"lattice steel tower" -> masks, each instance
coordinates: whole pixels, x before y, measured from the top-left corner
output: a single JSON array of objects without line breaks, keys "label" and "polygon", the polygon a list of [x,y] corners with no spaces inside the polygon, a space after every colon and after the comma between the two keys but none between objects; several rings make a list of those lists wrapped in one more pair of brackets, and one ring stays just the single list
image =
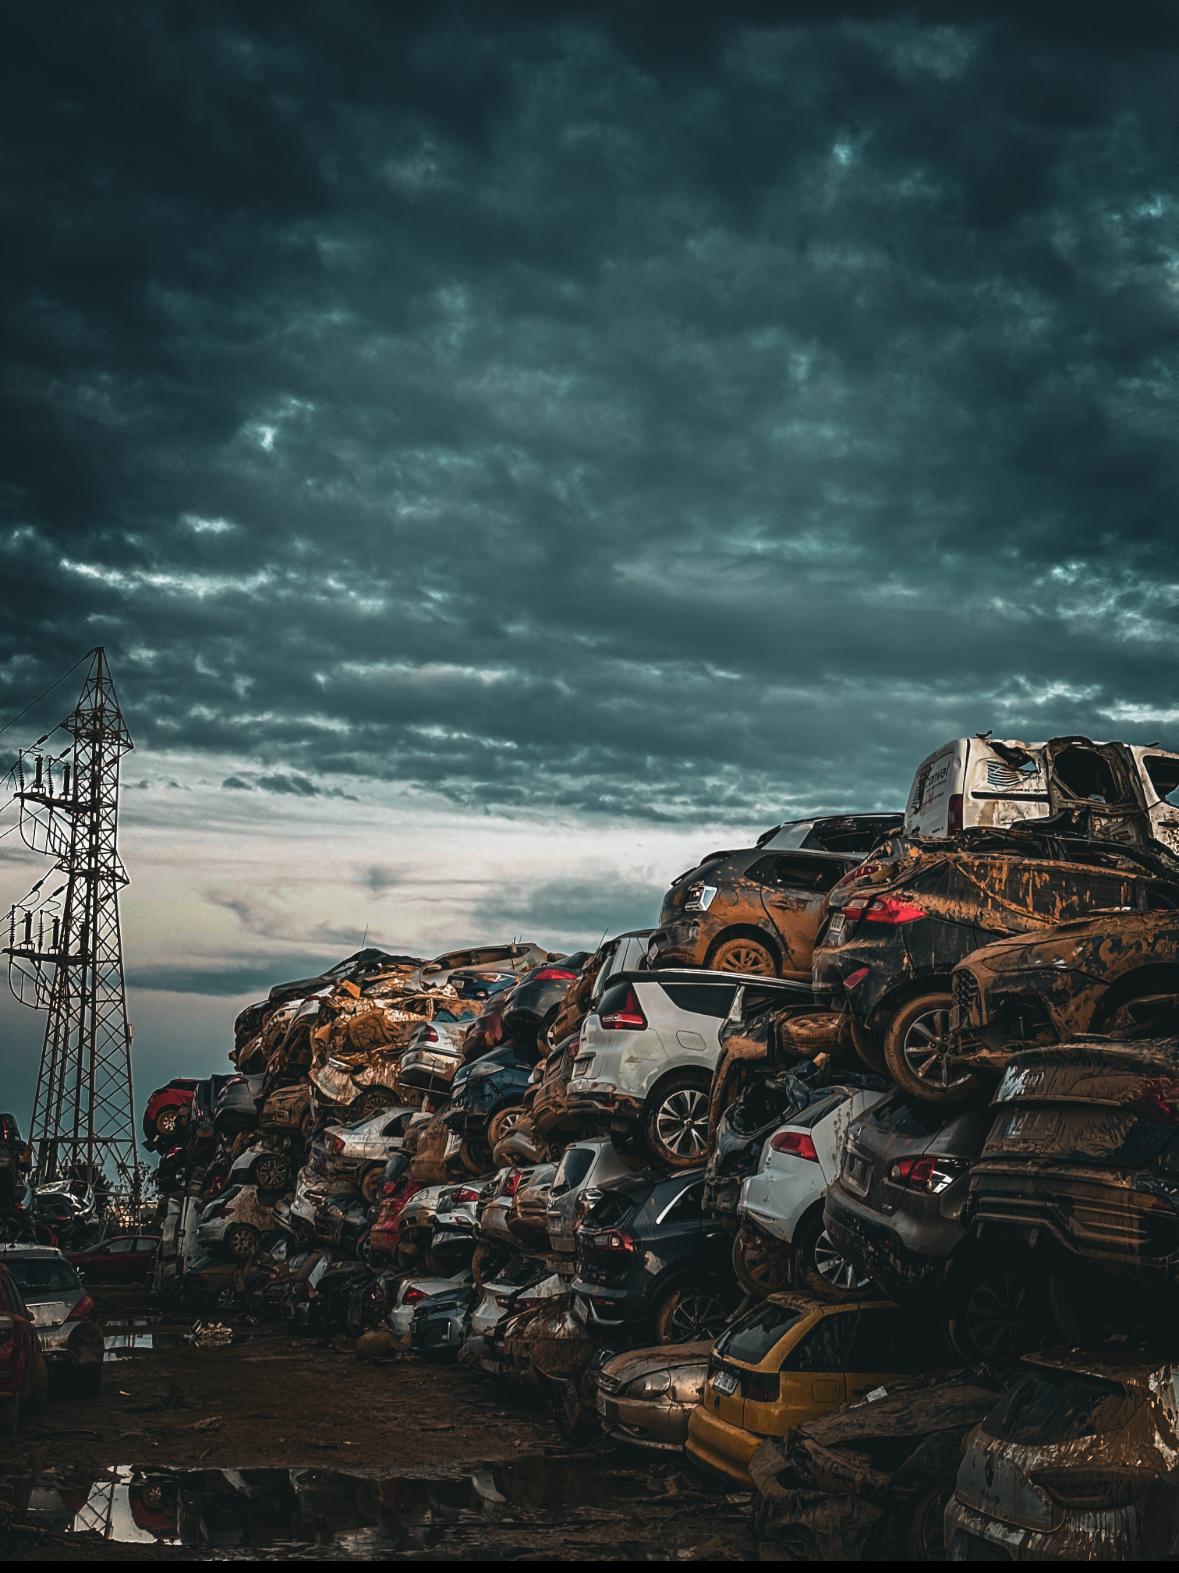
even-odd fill
[{"label": "lattice steel tower", "polygon": [[65,880],[50,896],[33,900],[45,880],[11,910],[9,930],[10,985],[19,1001],[48,1012],[31,1129],[35,1183],[75,1179],[138,1198],[140,1189],[132,1088],[131,1031],[127,1018],[119,913],[119,890],[129,881],[117,848],[120,760],[132,747],[102,647],[96,648],[78,704],[60,727],[72,740],[56,755],[37,746],[21,753],[15,771],[22,835],[29,848],[53,857]]}]

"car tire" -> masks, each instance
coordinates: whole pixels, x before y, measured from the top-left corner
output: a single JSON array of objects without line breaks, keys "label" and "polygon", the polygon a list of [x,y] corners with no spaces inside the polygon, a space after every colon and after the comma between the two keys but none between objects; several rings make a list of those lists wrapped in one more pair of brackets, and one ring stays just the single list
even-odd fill
[{"label": "car tire", "polygon": [[946,1562],[947,1552],[944,1525],[945,1511],[953,1494],[957,1475],[957,1457],[947,1475],[935,1480],[909,1505],[903,1533],[903,1547],[898,1549],[898,1555],[906,1561],[921,1562]]},{"label": "car tire", "polygon": [[258,1231],[252,1226],[247,1224],[235,1224],[228,1228],[224,1238],[226,1250],[231,1257],[238,1261],[248,1261],[256,1254],[259,1241]]},{"label": "car tire", "polygon": [[302,1117],[300,1123],[300,1138],[305,1145],[309,1145],[313,1137],[316,1124],[316,1116],[309,1107]]},{"label": "car tire", "polygon": [[486,1141],[489,1149],[493,1150],[500,1140],[510,1132],[523,1116],[524,1111],[522,1106],[513,1104],[496,1110],[489,1118],[486,1129]]},{"label": "car tire", "polygon": [[14,1436],[19,1428],[20,1416],[20,1400],[18,1394],[0,1403],[0,1436]]},{"label": "car tire", "polygon": [[383,1089],[369,1089],[360,1095],[348,1109],[348,1123],[353,1124],[370,1118],[374,1118],[386,1109],[394,1106],[395,1102],[393,1094]]},{"label": "car tire", "polygon": [[743,1291],[756,1300],[761,1300],[788,1287],[790,1274],[789,1250],[747,1223],[742,1223],[733,1241],[732,1262],[734,1277]]},{"label": "car tire", "polygon": [[674,1169],[698,1166],[707,1157],[708,1139],[709,1083],[696,1072],[684,1072],[665,1081],[649,1096],[642,1120],[643,1137],[649,1153],[656,1161]]},{"label": "car tire", "polygon": [[1009,1365],[1053,1341],[1058,1334],[1053,1312],[1050,1278],[1029,1261],[998,1259],[977,1263],[963,1271],[953,1295],[948,1330],[954,1349],[966,1363],[982,1362],[994,1366]]},{"label": "car tire", "polygon": [[778,957],[767,942],[742,934],[737,934],[715,941],[707,953],[706,964],[710,970],[778,977],[780,972]]},{"label": "car tire", "polygon": [[943,1104],[959,1102],[972,1096],[985,1081],[977,1072],[950,1070],[942,1046],[947,1044],[953,999],[950,993],[938,990],[917,996],[900,1007],[890,1021],[884,1036],[884,1056],[889,1075],[906,1094],[930,1103]]},{"label": "car tire", "polygon": [[361,1178],[359,1189],[361,1197],[370,1206],[376,1203],[380,1195],[384,1171],[384,1166],[380,1164],[374,1164],[365,1170]]},{"label": "car tire", "polygon": [[796,1285],[817,1298],[835,1300],[872,1295],[871,1280],[864,1277],[837,1251],[826,1232],[821,1211],[815,1211],[799,1225],[793,1241],[792,1260]]},{"label": "car tire", "polygon": [[657,1344],[675,1344],[714,1338],[719,1335],[729,1318],[731,1308],[727,1305],[719,1284],[688,1282],[674,1286],[664,1291],[657,1299],[651,1315],[652,1326]]},{"label": "car tire", "polygon": [[97,1398],[101,1395],[103,1370],[101,1362],[75,1371],[73,1385],[75,1393],[79,1396],[85,1398]]},{"label": "car tire", "polygon": [[162,1110],[155,1122],[156,1137],[169,1137],[173,1135],[177,1127],[179,1115],[177,1107],[170,1107]]},{"label": "car tire", "polygon": [[855,1053],[865,1067],[876,1073],[884,1073],[886,1069],[883,1046],[878,1036],[868,1027],[854,1018],[849,1018],[851,1040]]},{"label": "car tire", "polygon": [[259,1189],[272,1192],[280,1192],[286,1189],[292,1179],[290,1162],[283,1154],[267,1152],[259,1156],[254,1165],[254,1179]]}]

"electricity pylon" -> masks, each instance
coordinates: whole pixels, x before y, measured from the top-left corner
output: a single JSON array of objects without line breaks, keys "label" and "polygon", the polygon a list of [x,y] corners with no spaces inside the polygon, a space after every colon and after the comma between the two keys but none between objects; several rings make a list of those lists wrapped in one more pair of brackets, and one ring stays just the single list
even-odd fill
[{"label": "electricity pylon", "polygon": [[84,1182],[104,1192],[117,1191],[137,1203],[140,1192],[131,1071],[131,1030],[127,1019],[118,898],[128,878],[116,846],[121,756],[132,748],[102,646],[96,648],[78,704],[60,727],[73,740],[56,756],[37,747],[21,753],[16,770],[22,837],[31,849],[52,856],[65,881],[49,897],[11,908],[8,946],[10,986],[18,1000],[47,1012],[31,1131],[35,1184],[61,1180]]}]

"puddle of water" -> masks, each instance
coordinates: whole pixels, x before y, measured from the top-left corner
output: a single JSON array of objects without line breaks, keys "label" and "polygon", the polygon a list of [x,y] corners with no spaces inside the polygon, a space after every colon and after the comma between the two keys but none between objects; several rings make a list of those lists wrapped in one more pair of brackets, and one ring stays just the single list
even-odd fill
[{"label": "puddle of water", "polygon": [[182,1331],[178,1329],[165,1331],[160,1328],[158,1318],[146,1317],[133,1317],[104,1322],[104,1341],[107,1359],[123,1359],[138,1351],[153,1351],[180,1346]]},{"label": "puddle of water", "polygon": [[33,1528],[60,1533],[93,1532],[113,1542],[191,1547],[222,1557],[264,1550],[270,1559],[341,1558],[478,1553],[506,1559],[529,1551],[585,1549],[634,1560],[690,1556],[697,1545],[712,1554],[748,1555],[742,1506],[696,1490],[674,1464],[619,1465],[586,1457],[530,1456],[504,1463],[489,1463],[461,1477],[363,1476],[319,1469],[195,1469],[172,1471],[130,1464],[88,1474],[0,1474],[0,1515]]}]

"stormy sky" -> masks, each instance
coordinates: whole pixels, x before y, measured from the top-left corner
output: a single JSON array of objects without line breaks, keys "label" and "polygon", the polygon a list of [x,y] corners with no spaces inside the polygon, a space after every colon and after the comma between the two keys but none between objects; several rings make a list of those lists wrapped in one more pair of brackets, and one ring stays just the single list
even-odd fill
[{"label": "stormy sky", "polygon": [[[1179,739],[1172,653],[1179,593],[1174,524],[1179,235],[1175,12],[1166,6],[743,4],[172,6],[127,1],[13,8],[5,16],[0,344],[0,721],[18,712],[93,643],[107,646],[137,747],[127,762],[123,844],[133,881],[123,907],[142,1076],[221,1064],[231,1012],[262,985],[372,939],[416,951],[509,932],[567,944],[652,917],[661,887],[700,852],[809,809],[899,806],[917,760],[958,732]],[[3,906],[44,872],[11,834],[0,841]],[[21,1088],[39,1024],[5,1006],[0,1021]],[[0,742],[23,744],[70,708],[76,676]]]}]

